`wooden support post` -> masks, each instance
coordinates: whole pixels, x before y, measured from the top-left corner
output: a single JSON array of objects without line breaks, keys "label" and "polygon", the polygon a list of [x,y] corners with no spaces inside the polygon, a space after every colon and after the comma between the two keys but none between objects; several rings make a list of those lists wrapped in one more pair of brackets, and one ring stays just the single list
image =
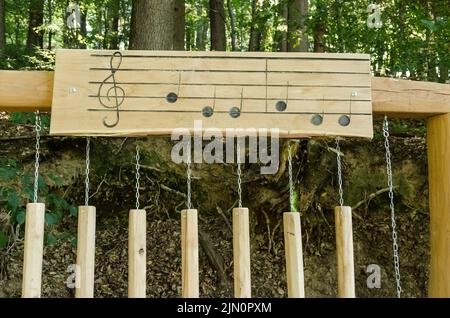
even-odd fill
[{"label": "wooden support post", "polygon": [[133,209],[129,211],[128,256],[128,298],[146,298],[146,211],[141,209],[139,210]]},{"label": "wooden support post", "polygon": [[251,278],[250,255],[249,217],[249,213],[248,208],[233,208],[233,248],[234,270],[234,294],[235,298],[251,298]]},{"label": "wooden support post", "polygon": [[450,297],[450,164],[450,113],[429,118],[427,127],[428,145],[428,164],[429,192],[431,244],[431,261],[428,293],[430,297]]},{"label": "wooden support post", "polygon": [[199,284],[198,261],[198,230],[197,209],[187,209],[181,211],[181,237],[182,259],[182,298],[199,298]]},{"label": "wooden support post", "polygon": [[341,298],[355,298],[354,262],[353,253],[352,215],[351,207],[347,206],[336,206],[335,211],[336,239],[338,278],[338,296]]},{"label": "wooden support post", "polygon": [[304,283],[303,253],[302,250],[302,237],[301,230],[300,213],[296,212],[285,212],[283,216],[284,233],[285,245],[286,270],[288,293],[288,298],[305,298]]},{"label": "wooden support post", "polygon": [[79,206],[78,213],[78,225],[77,248],[76,289],[75,297],[79,298],[94,298],[94,278],[95,256],[95,238],[96,216],[96,208],[93,206]]},{"label": "wooden support post", "polygon": [[44,229],[45,219],[45,205],[42,203],[29,203],[26,207],[25,238],[23,272],[22,291],[22,298],[39,298],[41,295],[41,282],[42,272],[43,250]]}]

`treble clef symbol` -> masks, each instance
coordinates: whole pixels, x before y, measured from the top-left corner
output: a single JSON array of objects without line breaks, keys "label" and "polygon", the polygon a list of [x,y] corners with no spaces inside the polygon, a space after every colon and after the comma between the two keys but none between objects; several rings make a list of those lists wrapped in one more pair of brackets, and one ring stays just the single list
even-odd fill
[{"label": "treble clef symbol", "polygon": [[[119,69],[122,62],[122,56],[121,52],[116,51],[118,52],[114,52],[110,59],[110,68],[111,74],[103,80],[99,87],[98,92],[98,97],[100,104],[104,107],[108,109],[114,109],[116,112],[116,120],[112,123],[107,123],[107,115],[103,119],[103,124],[108,128],[114,127],[118,124],[119,120],[119,108],[124,101],[125,93],[124,89],[117,85],[115,75]],[[105,95],[101,95],[105,84],[112,84],[112,86],[107,89]],[[112,80],[112,83],[107,81]]]}]

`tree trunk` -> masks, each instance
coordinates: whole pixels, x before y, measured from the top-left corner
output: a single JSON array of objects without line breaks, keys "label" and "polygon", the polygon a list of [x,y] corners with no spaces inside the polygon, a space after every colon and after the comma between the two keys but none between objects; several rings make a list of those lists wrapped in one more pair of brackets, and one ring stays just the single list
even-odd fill
[{"label": "tree trunk", "polygon": [[258,7],[257,0],[252,0],[252,17],[250,31],[249,47],[249,51],[259,51],[260,49],[261,37],[261,33],[258,26],[259,26],[258,19]]},{"label": "tree trunk", "polygon": [[[288,34],[287,30],[282,32],[281,45],[281,51],[283,52],[287,52],[288,50]],[[288,11],[288,7],[287,3],[283,3],[281,7],[281,14],[286,24],[288,24],[289,16]]]},{"label": "tree trunk", "polygon": [[119,30],[120,8],[120,2],[116,1],[115,1],[111,3],[110,7],[110,11],[109,11],[111,15],[110,19],[111,19],[110,41],[109,46],[110,49],[118,49],[119,45]]},{"label": "tree trunk", "polygon": [[220,51],[225,51],[226,49],[225,19],[224,4],[224,0],[209,0],[210,11],[209,9],[210,17],[211,41],[211,50]]},{"label": "tree trunk", "polygon": [[107,49],[108,47],[108,41],[110,38],[110,28],[109,21],[108,8],[105,7],[105,8],[102,13],[103,17],[104,29],[103,39],[102,43],[102,47],[103,49]]},{"label": "tree trunk", "polygon": [[[204,51],[206,48],[206,41],[208,29],[208,24],[209,26],[208,20],[200,19],[197,23],[196,28],[196,32],[195,45],[197,50]],[[201,6],[197,6],[197,15],[202,18],[202,8]]]},{"label": "tree trunk", "polygon": [[287,50],[291,52],[308,52],[308,39],[306,31],[306,25],[305,23],[307,15],[308,9],[308,0],[293,0],[289,6],[288,11],[288,37]]},{"label": "tree trunk", "polygon": [[173,49],[176,50],[185,50],[185,1],[183,0],[174,0],[174,45]]},{"label": "tree trunk", "polygon": [[43,20],[44,0],[34,0],[30,2],[29,13],[28,35],[27,37],[26,48],[29,52],[33,51],[35,47],[43,48],[43,31],[38,32],[34,29],[43,25]]},{"label": "tree trunk", "polygon": [[172,50],[174,47],[174,5],[172,0],[167,0],[163,1],[159,0],[133,0],[130,41],[130,49],[139,50],[137,49],[148,50]]},{"label": "tree trunk", "polygon": [[324,38],[326,27],[326,15],[327,9],[326,5],[323,1],[319,1],[316,5],[317,7],[316,11],[317,11],[316,23],[315,23],[313,32],[314,44],[314,52],[325,52],[325,38]]},{"label": "tree trunk", "polygon": [[[48,22],[51,26],[52,23],[53,11],[52,3],[52,0],[48,0],[47,3]],[[50,51],[52,48],[52,41],[53,33],[50,29],[48,33],[48,38],[47,49]]]},{"label": "tree trunk", "polygon": [[0,0],[0,54],[2,54],[5,48],[6,43],[5,30],[5,0]]},{"label": "tree trunk", "polygon": [[[87,35],[87,10],[88,9],[84,8],[80,11],[80,32],[82,39],[85,39]],[[83,40],[81,44],[77,38],[77,42],[80,49],[86,49],[86,44]]]},{"label": "tree trunk", "polygon": [[227,0],[227,4],[228,12],[230,20],[231,41],[232,51],[237,51],[236,38],[236,31],[235,14],[233,8],[233,6],[231,0]]}]

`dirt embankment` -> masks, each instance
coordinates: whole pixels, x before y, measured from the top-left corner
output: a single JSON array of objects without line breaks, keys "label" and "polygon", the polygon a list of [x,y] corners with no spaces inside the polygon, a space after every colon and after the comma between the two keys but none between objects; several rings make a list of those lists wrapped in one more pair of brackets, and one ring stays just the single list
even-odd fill
[{"label": "dirt embankment", "polygon": [[[374,194],[386,187],[383,140],[378,135],[373,141],[347,140],[341,143],[344,159],[344,182],[345,202],[349,205],[358,207],[353,212],[356,288],[357,297],[395,297],[390,225],[391,221],[387,193]],[[127,297],[127,213],[134,205],[134,139],[92,139],[91,203],[97,207],[96,267],[95,297]],[[184,166],[173,163],[170,159],[171,141],[166,138],[139,139],[142,149],[141,200],[148,213],[147,254],[147,296],[152,297],[176,297],[180,295],[181,280],[180,259],[180,231],[179,212],[184,207],[186,187]],[[306,297],[335,297],[337,286],[333,208],[336,203],[337,191],[335,153],[328,148],[334,146],[333,141],[303,140],[295,147],[294,176],[299,208],[301,212],[304,250]],[[426,161],[426,146],[423,138],[393,137],[391,141],[396,189],[395,197],[403,290],[406,297],[426,297],[429,257],[429,218],[427,204]],[[252,292],[254,297],[286,297],[285,271],[281,213],[288,210],[288,182],[286,165],[287,149],[285,142],[281,148],[280,172],[272,176],[261,176],[257,164],[244,164],[243,169],[243,205],[250,207],[251,227]],[[231,209],[236,203],[236,167],[228,164],[199,164],[193,166],[193,203],[199,209],[200,245],[200,296],[205,297],[232,297],[232,258]],[[54,193],[76,206],[83,203],[84,139],[44,137],[42,141],[42,157],[41,172],[45,179],[50,172],[59,176],[63,183],[55,185],[48,179],[50,193]],[[62,218],[55,224],[46,226],[46,231],[56,237],[56,242],[45,247],[43,275],[43,297],[71,297],[75,294],[66,284],[69,274],[66,268],[76,260],[76,218],[65,211]],[[0,226],[11,235],[8,245],[0,251],[0,297],[20,297],[23,245],[23,226],[11,226],[8,216],[10,211],[0,204]],[[32,135],[32,129],[9,124],[2,120],[2,131],[11,131],[2,135],[0,153],[2,158],[15,158],[23,167],[23,171],[31,171],[33,160],[33,138],[14,139],[18,135]],[[381,268],[381,289],[369,289],[366,284],[368,264],[378,264]]]}]

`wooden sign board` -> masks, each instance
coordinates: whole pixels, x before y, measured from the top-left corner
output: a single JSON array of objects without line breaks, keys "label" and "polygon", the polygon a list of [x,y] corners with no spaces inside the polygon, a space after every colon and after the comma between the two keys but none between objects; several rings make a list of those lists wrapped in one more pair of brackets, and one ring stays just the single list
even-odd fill
[{"label": "wooden sign board", "polygon": [[370,62],[368,55],[353,54],[213,52],[57,50],[51,121],[51,135],[92,135],[115,136],[168,135],[176,128],[194,129],[194,120],[201,120],[203,129],[216,128],[224,131],[228,128],[279,128],[281,137],[317,136],[348,136],[373,137],[372,118]]}]

